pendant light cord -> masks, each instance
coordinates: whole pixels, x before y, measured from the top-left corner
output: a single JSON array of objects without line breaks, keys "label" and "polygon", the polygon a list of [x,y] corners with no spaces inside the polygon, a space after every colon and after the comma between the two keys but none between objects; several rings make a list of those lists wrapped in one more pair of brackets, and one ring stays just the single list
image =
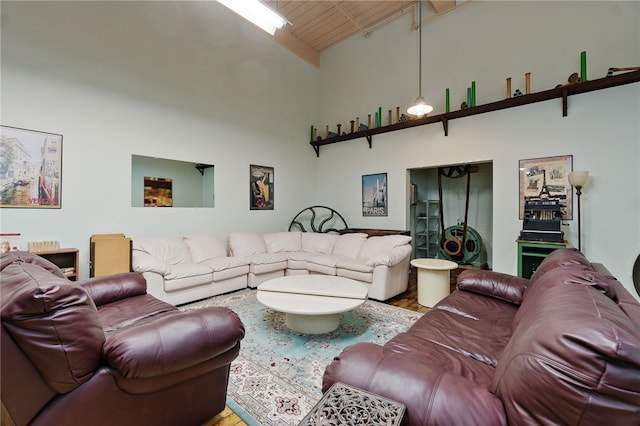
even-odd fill
[{"label": "pendant light cord", "polygon": [[[422,117],[427,114],[433,110],[432,106],[427,104],[425,100],[422,95],[422,22],[422,0],[416,0],[420,3],[417,5],[419,8],[419,21],[418,25],[419,35],[419,62],[418,67],[419,95],[414,104],[406,111],[410,114],[418,117]],[[414,13],[414,19],[415,17],[415,11]]]},{"label": "pendant light cord", "polygon": [[419,6],[419,95],[421,98],[422,94],[421,87],[422,65],[422,0],[418,0]]}]

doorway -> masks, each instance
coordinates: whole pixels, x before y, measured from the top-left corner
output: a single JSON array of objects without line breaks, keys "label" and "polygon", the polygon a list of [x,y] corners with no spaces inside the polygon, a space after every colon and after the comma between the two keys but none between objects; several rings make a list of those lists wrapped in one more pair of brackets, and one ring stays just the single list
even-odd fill
[{"label": "doorway", "polygon": [[[485,162],[443,165],[408,169],[409,195],[408,221],[413,237],[413,258],[442,258],[477,267],[491,269],[492,262],[493,210],[493,163]],[[460,243],[458,247],[442,244],[449,240]],[[443,194],[440,202],[439,193]],[[468,174],[464,170],[471,170]]]}]

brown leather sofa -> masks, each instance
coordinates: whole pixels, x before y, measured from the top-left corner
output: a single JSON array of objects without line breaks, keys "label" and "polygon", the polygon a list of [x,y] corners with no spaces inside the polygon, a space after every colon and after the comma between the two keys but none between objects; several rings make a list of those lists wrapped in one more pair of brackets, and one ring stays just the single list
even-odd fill
[{"label": "brown leather sofa", "polygon": [[324,371],[323,392],[335,382],[342,382],[404,403],[407,407],[407,420],[410,425],[612,425],[640,425],[640,303],[600,265],[592,264],[576,249],[563,249],[554,252],[545,259],[530,280],[484,270],[468,270],[459,275],[456,290],[423,316],[407,331],[398,334],[383,346],[367,343],[356,344],[346,348]]},{"label": "brown leather sofa", "polygon": [[67,280],[55,265],[28,252],[9,252],[0,257],[1,357],[2,424],[33,425],[200,425],[224,409],[230,364],[238,355],[245,328],[237,315],[229,309],[216,307],[184,312],[147,294],[145,281],[140,273],[126,273],[91,279],[80,284]]}]

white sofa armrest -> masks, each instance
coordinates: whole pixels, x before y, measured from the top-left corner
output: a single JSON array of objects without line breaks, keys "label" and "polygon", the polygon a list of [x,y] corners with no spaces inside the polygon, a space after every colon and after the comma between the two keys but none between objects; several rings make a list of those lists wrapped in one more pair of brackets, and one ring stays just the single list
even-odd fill
[{"label": "white sofa armrest", "polygon": [[397,246],[393,248],[390,252],[375,255],[366,261],[367,266],[394,266],[400,263],[410,255],[411,251],[411,247],[408,243],[407,245]]},{"label": "white sofa armrest", "polygon": [[136,250],[133,250],[132,255],[132,267],[134,271],[143,273],[146,272],[153,272],[159,274],[163,276],[169,273],[170,268],[168,264],[161,260],[148,254],[148,253]]}]

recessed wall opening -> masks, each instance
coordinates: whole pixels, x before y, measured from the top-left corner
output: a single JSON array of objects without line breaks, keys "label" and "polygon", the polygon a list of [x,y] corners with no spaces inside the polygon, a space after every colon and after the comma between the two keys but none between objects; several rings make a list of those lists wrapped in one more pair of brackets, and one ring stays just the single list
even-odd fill
[{"label": "recessed wall opening", "polygon": [[487,269],[492,269],[493,205],[493,163],[484,162],[442,165],[408,169],[409,193],[408,224],[413,236],[413,258],[438,258],[452,260],[461,265]]},{"label": "recessed wall opening", "polygon": [[175,207],[198,208],[211,208],[215,207],[214,182],[214,165],[210,164],[198,163],[137,155],[132,155],[131,190],[131,207]]}]

